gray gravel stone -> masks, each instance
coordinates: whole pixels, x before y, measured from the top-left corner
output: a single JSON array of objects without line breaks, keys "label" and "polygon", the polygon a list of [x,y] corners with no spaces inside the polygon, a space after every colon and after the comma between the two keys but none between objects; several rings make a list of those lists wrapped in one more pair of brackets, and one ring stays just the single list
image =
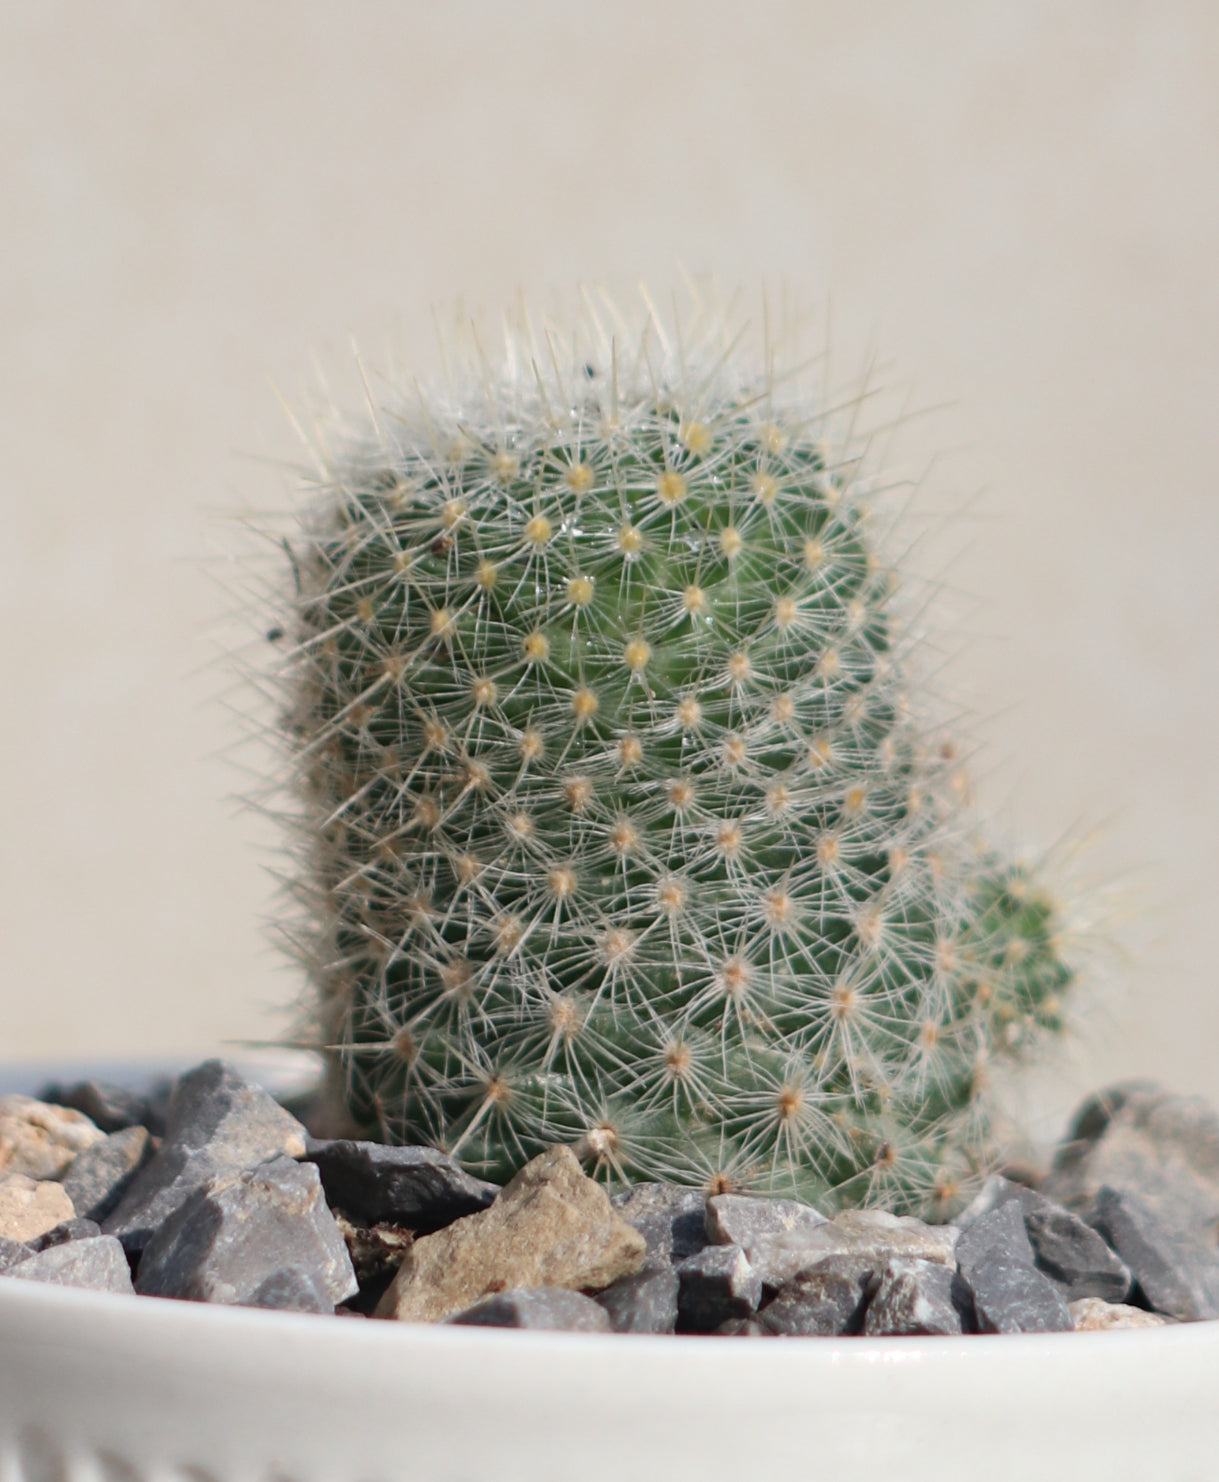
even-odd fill
[{"label": "gray gravel stone", "polygon": [[329,1314],[334,1310],[334,1301],[322,1276],[315,1270],[308,1270],[297,1267],[289,1267],[275,1272],[260,1283],[250,1294],[244,1305],[260,1308]]},{"label": "gray gravel stone", "polygon": [[66,1084],[52,1083],[39,1092],[40,1100],[77,1110],[86,1116],[104,1133],[113,1133],[135,1125],[143,1126],[154,1135],[163,1135],[165,1114],[173,1082],[168,1078],[160,1078],[144,1095],[110,1082],[86,1081]]},{"label": "gray gravel stone", "polygon": [[700,1190],[660,1183],[643,1183],[613,1197],[611,1202],[616,1212],[643,1235],[647,1243],[645,1265],[678,1262],[704,1248],[710,1242],[705,1227],[705,1198]]},{"label": "gray gravel stone", "polygon": [[120,1243],[114,1237],[99,1235],[55,1245],[30,1256],[7,1271],[8,1276],[42,1283],[116,1293],[134,1294],[128,1262]]},{"label": "gray gravel stone", "polygon": [[997,1174],[988,1177],[971,1203],[954,1217],[952,1223],[962,1231],[968,1230],[981,1216],[991,1213],[1005,1203],[1019,1202],[1024,1212],[1045,1207],[1062,1208],[1032,1188]]},{"label": "gray gravel stone", "polygon": [[975,1268],[982,1264],[999,1262],[1035,1267],[1035,1254],[1025,1228],[1024,1214],[1019,1201],[1013,1200],[999,1205],[975,1220],[960,1236],[955,1248],[956,1262],[963,1275],[969,1278]]},{"label": "gray gravel stone", "polygon": [[0,1237],[0,1274],[3,1274],[19,1262],[27,1259],[31,1252],[28,1244],[22,1241]]},{"label": "gray gravel stone", "polygon": [[803,1269],[759,1312],[757,1320],[764,1332],[774,1336],[829,1336],[858,1332],[862,1326],[869,1296],[875,1285],[873,1262],[870,1258],[838,1254],[824,1257],[818,1262]]},{"label": "gray gravel stone", "polygon": [[152,1156],[154,1149],[153,1139],[145,1127],[136,1125],[107,1135],[104,1139],[77,1155],[62,1178],[63,1185],[79,1214],[98,1221],[105,1219],[116,1207],[138,1171]]},{"label": "gray gravel stone", "polygon": [[184,1075],[177,1081],[171,1102],[165,1139],[158,1151],[135,1176],[117,1206],[102,1223],[105,1230],[121,1239],[129,1253],[136,1254],[191,1193],[215,1175],[247,1167],[282,1154],[298,1157],[305,1153],[305,1130],[261,1088],[248,1082],[222,1060],[209,1060]]},{"label": "gray gravel stone", "polygon": [[27,1241],[28,1248],[33,1251],[40,1251],[76,1240],[97,1237],[102,1233],[99,1226],[95,1221],[85,1218],[74,1217]]},{"label": "gray gravel stone", "polygon": [[610,1320],[605,1310],[589,1297],[565,1288],[544,1287],[509,1290],[486,1297],[471,1307],[445,1320],[452,1325],[476,1325],[544,1330],[607,1332],[610,1328]]},{"label": "gray gravel stone", "polygon": [[1070,1314],[1057,1287],[1031,1264],[997,1259],[981,1259],[965,1276],[972,1293],[978,1331],[989,1333],[1007,1333],[1067,1331],[1073,1327]]},{"label": "gray gravel stone", "polygon": [[969,1287],[960,1274],[939,1263],[899,1258],[888,1261],[881,1274],[878,1287],[868,1304],[863,1327],[864,1335],[949,1335],[970,1331],[973,1325],[973,1306]]},{"label": "gray gravel stone", "polygon": [[739,1247],[730,1245],[708,1246],[677,1264],[675,1269],[680,1281],[678,1300],[678,1324],[682,1330],[690,1332],[712,1332],[730,1318],[746,1317],[756,1310],[762,1295],[762,1282]]},{"label": "gray gravel stone", "polygon": [[470,1176],[447,1155],[428,1146],[396,1147],[349,1139],[309,1140],[304,1158],[318,1167],[329,1204],[360,1222],[408,1228],[421,1235],[431,1233],[464,1216],[488,1207],[499,1193],[498,1186]]},{"label": "gray gravel stone", "polygon": [[1038,1268],[1059,1287],[1067,1303],[1086,1298],[1096,1298],[1111,1303],[1122,1303],[1131,1291],[1132,1272],[1096,1231],[1077,1216],[1063,1208],[1025,1212],[1026,1229],[1036,1254]]},{"label": "gray gravel stone", "polygon": [[1102,1187],[1088,1219],[1128,1266],[1143,1297],[1151,1308],[1182,1321],[1219,1318],[1219,1255],[1192,1232],[1172,1225],[1156,1205],[1130,1192]]},{"label": "gray gravel stone", "polygon": [[[1121,1302],[1130,1292],[1131,1272],[1109,1246],[1082,1218],[1035,1190],[996,1175],[989,1178],[972,1204],[955,1221],[968,1232],[978,1219],[1006,1204],[1018,1204],[1023,1214],[1025,1228],[1038,1268],[1060,1288],[1067,1303],[1092,1296],[1111,1302]],[[963,1236],[957,1254],[967,1242],[967,1236]]]},{"label": "gray gravel stone", "polygon": [[140,1260],[135,1289],[140,1293],[227,1304],[248,1304],[269,1279],[294,1268],[320,1278],[334,1303],[355,1295],[357,1283],[345,1243],[325,1203],[317,1168],[282,1156],[251,1168],[217,1173],[191,1192],[149,1241]]},{"label": "gray gravel stone", "polygon": [[828,1222],[826,1217],[814,1208],[796,1201],[743,1195],[727,1194],[709,1197],[706,1202],[705,1225],[708,1240],[716,1244],[734,1244],[740,1246],[749,1257],[760,1239],[799,1229],[811,1229]]},{"label": "gray gravel stone", "polygon": [[1215,1243],[1219,1229],[1219,1115],[1203,1098],[1176,1096],[1151,1081],[1133,1081],[1112,1086],[1087,1099],[1078,1110],[1043,1185],[1043,1193],[1077,1211],[1087,1211],[1103,1186],[1129,1193],[1155,1209],[1173,1225],[1187,1231],[1205,1243]]},{"label": "gray gravel stone", "polygon": [[678,1296],[680,1280],[675,1270],[667,1264],[647,1266],[638,1273],[621,1278],[596,1296],[595,1300],[605,1309],[614,1332],[657,1333],[671,1333],[675,1331],[678,1313]]}]

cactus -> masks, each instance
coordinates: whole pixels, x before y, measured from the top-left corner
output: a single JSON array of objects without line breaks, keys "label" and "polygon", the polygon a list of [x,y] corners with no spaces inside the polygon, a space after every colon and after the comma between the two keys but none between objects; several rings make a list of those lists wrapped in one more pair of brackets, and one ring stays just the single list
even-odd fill
[{"label": "cactus", "polygon": [[944,1212],[994,1160],[988,1069],[1063,1029],[1060,997],[1071,981],[1051,900],[1028,867],[1009,863],[974,838],[959,760],[908,696],[895,580],[869,535],[866,464],[817,406],[785,393],[772,365],[688,345],[671,352],[652,323],[639,341],[596,332],[566,357],[517,337],[504,364],[442,391],[391,397],[363,430],[328,448],[290,550],[295,588],[280,614],[282,716],[298,802],[295,892],[304,914],[297,945],[312,984],[304,1040],[330,1055],[353,1115],[379,1137],[443,1147],[473,1172],[502,1180],[547,1144],[568,1143],[611,1184],[643,1179],[792,1193],[832,1207],[878,1201],[897,1211]]}]

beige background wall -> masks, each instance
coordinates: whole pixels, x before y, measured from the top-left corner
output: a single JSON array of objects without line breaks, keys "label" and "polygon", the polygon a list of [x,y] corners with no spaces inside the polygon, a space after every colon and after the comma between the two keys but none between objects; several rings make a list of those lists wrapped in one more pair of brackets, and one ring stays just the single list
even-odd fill
[{"label": "beige background wall", "polygon": [[950,686],[977,711],[982,795],[1011,841],[1046,844],[1103,824],[1084,869],[1118,887],[1125,911],[1069,1085],[1140,1071],[1219,1097],[1219,997],[1212,963],[1217,913],[1219,619],[1219,11],[1211,3],[937,0],[914,3],[417,3],[9,3],[0,12],[0,615],[0,1058],[186,1052],[272,1031],[293,983],[257,934],[272,895],[261,864],[273,836],[224,800],[242,781],[213,757],[235,739],[212,658],[226,604],[204,566],[211,508],[285,503],[291,483],[271,462],[295,451],[268,382],[295,393],[313,351],[341,368],[350,331],[374,361],[387,327],[423,372],[435,365],[429,311],[461,294],[491,309],[522,286],[538,295],[588,278],[675,284],[677,260],[745,285],[787,282],[811,303],[833,302],[834,340],[845,363],[876,345],[921,406],[953,405],[907,431],[905,465],[917,472],[936,449],[929,504],[979,495],[948,597],[963,616]]}]

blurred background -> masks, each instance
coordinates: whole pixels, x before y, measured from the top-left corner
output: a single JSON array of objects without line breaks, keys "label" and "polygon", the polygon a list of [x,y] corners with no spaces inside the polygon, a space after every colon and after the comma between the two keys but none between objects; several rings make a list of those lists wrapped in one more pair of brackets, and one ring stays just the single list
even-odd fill
[{"label": "blurred background", "polygon": [[1034,1099],[1050,1120],[1100,1081],[1138,1073],[1219,1098],[1219,999],[1212,960],[1217,911],[1219,621],[1219,9],[1201,0],[998,0],[559,3],[147,3],[9,0],[0,11],[0,502],[0,949],[0,1059],[181,1057],[276,1033],[298,984],[265,940],[274,831],[231,801],[246,783],[222,757],[237,735],[216,653],[245,639],[216,580],[225,510],[287,506],[297,448],[272,386],[297,401],[315,356],[349,386],[352,336],[375,367],[387,340],[423,376],[438,367],[432,315],[460,298],[491,313],[522,289],[541,301],[582,281],[646,282],[665,301],[686,267],[747,293],[789,288],[826,323],[845,373],[878,356],[882,378],[927,413],[903,429],[900,460],[928,509],[963,509],[920,554],[933,565],[955,550],[941,613],[954,641],[943,684],[976,715],[979,799],[1006,843],[1078,856],[1084,915],[1102,919],[1077,1046]]}]

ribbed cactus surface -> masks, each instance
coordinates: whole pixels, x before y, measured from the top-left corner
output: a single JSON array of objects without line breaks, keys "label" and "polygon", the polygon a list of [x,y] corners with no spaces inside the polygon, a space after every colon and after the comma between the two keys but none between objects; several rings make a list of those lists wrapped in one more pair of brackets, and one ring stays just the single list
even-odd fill
[{"label": "ribbed cactus surface", "polygon": [[894,648],[893,576],[871,544],[857,463],[808,405],[781,402],[768,379],[728,360],[693,372],[658,354],[630,365],[608,343],[560,368],[491,374],[473,389],[385,406],[367,432],[332,454],[292,546],[296,588],[285,622],[284,712],[301,798],[298,894],[306,906],[305,955],[314,989],[310,1032],[339,1065],[352,1111],[381,1137],[438,1144],[478,1173],[504,1178],[545,1145],[565,1141],[613,1181],[648,1178],[799,1193],[827,1204],[880,1200],[893,1209],[941,1210],[987,1160],[986,1066],[1060,1027],[1059,995],[1068,984],[1050,901],[1030,878],[972,841],[958,761],[910,701]]}]

